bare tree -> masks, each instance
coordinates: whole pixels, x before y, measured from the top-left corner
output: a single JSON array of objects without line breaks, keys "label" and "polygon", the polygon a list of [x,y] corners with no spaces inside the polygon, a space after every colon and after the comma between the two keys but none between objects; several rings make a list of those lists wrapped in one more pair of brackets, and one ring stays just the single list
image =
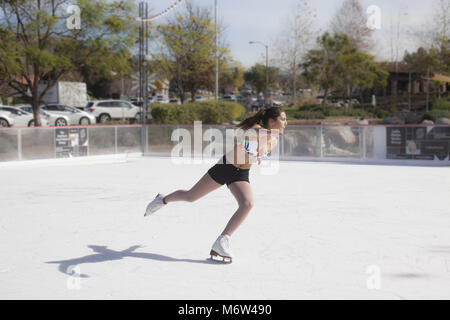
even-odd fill
[{"label": "bare tree", "polygon": [[292,97],[294,101],[296,97],[299,64],[301,63],[302,58],[310,47],[317,34],[314,30],[314,24],[317,17],[316,10],[312,8],[308,1],[302,0],[298,0],[294,5],[289,16],[286,19],[284,30],[277,39],[275,44],[276,50],[277,61],[281,68],[288,71],[293,95]]},{"label": "bare tree", "polygon": [[439,4],[435,8],[433,19],[434,23],[432,33],[433,45],[439,47],[442,43],[450,38],[450,0],[440,0]]},{"label": "bare tree", "polygon": [[[153,54],[156,69],[170,79],[177,88],[180,99],[184,102],[186,94],[190,93],[192,101],[199,89],[208,89],[212,88],[214,83],[215,55],[214,45],[215,41],[215,27],[212,21],[211,12],[208,8],[193,5],[192,2],[186,2],[186,12],[181,12],[169,19],[167,24],[159,26],[158,30],[160,38],[160,46],[158,51]],[[219,63],[219,70],[223,70],[227,63],[229,54],[226,48],[218,47]]]},{"label": "bare tree", "polygon": [[360,0],[346,0],[337,12],[331,22],[331,29],[334,33],[341,34],[345,34],[349,37],[351,45],[358,49],[366,52],[371,50],[374,45],[372,39],[373,30],[367,27],[367,18],[359,1]]},{"label": "bare tree", "polygon": [[442,40],[446,38],[450,38],[450,0],[440,0],[434,7],[433,14],[427,18],[425,17],[425,22],[421,25],[417,27],[412,28],[408,31],[410,35],[417,45],[419,47],[427,49],[438,46],[442,43]]}]

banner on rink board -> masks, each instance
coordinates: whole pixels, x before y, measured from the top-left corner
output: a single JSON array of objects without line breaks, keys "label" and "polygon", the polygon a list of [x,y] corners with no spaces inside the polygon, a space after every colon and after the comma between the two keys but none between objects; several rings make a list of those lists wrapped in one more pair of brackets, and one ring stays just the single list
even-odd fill
[{"label": "banner on rink board", "polygon": [[386,159],[395,159],[430,160],[437,160],[441,161],[446,160],[450,160],[449,154],[450,148],[450,127],[438,127],[413,126],[409,127],[386,127],[387,147]]},{"label": "banner on rink board", "polygon": [[55,128],[55,150],[56,158],[63,158],[72,157],[87,156],[88,152],[88,141],[87,128]]}]

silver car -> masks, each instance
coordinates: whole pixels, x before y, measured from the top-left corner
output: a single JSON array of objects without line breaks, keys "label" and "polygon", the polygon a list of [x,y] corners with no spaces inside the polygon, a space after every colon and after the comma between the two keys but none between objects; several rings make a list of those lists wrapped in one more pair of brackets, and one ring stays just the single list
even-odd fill
[{"label": "silver car", "polygon": [[48,111],[56,115],[64,115],[68,117],[70,125],[87,125],[96,123],[96,117],[91,114],[73,107],[57,104],[51,104],[42,106],[43,111]]},{"label": "silver car", "polygon": [[6,111],[0,111],[0,127],[10,127],[14,125],[14,118],[13,118],[11,113]]},{"label": "silver car", "polygon": [[[0,111],[3,111],[10,112],[12,117],[14,118],[15,126],[24,127],[29,126],[27,127],[34,126],[34,115],[24,111],[19,108],[10,106],[2,106],[4,105],[0,106]],[[47,124],[48,123],[44,120],[43,119],[43,124]]]},{"label": "silver car", "polygon": [[[60,114],[61,115],[50,113],[52,112],[45,111],[41,108],[40,110],[41,118],[46,120],[49,126],[66,126],[68,125],[70,121],[68,116]],[[33,113],[33,109],[32,109],[31,105],[20,105],[19,108],[26,112]]]}]

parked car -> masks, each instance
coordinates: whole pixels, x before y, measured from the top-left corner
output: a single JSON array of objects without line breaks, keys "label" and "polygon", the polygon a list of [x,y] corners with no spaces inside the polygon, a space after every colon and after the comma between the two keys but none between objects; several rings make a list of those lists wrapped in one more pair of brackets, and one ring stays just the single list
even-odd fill
[{"label": "parked car", "polygon": [[117,100],[105,100],[101,101],[90,101],[84,110],[97,119],[99,123],[106,123],[113,119],[126,119],[139,120],[141,115],[141,108],[127,101]]},{"label": "parked car", "polygon": [[[133,98],[129,101],[134,105],[140,107],[142,107],[144,105],[144,101],[141,100],[143,99],[137,98]],[[154,98],[150,96],[147,101],[148,105],[152,103],[153,103]]]},{"label": "parked car", "polygon": [[282,106],[282,102],[277,100],[273,100],[272,103],[272,105],[276,107],[280,107]]},{"label": "parked car", "polygon": [[10,127],[14,125],[15,123],[14,118],[10,112],[4,111],[0,111],[0,127]]},{"label": "parked car", "polygon": [[[0,106],[0,111],[3,111],[10,112],[12,117],[14,118],[14,125],[22,127],[29,126],[27,127],[34,126],[34,117],[31,113],[24,111],[19,108],[10,106],[2,106],[4,105]],[[42,119],[43,125],[47,125],[46,119]]]},{"label": "parked car", "polygon": [[180,100],[178,99],[170,99],[169,102],[171,104],[181,104]]},{"label": "parked car", "polygon": [[[41,119],[46,119],[47,123],[47,125],[52,126],[66,126],[69,124],[70,120],[68,116],[61,114],[54,114],[48,111],[44,111],[42,108],[40,109]],[[24,111],[31,113],[33,113],[33,111],[31,105],[18,105],[18,107]]]},{"label": "parked car", "polygon": [[220,100],[221,100],[232,102],[236,102],[236,97],[233,95],[225,95],[221,97]]},{"label": "parked car", "polygon": [[58,115],[64,115],[68,117],[70,125],[87,125],[96,123],[96,117],[86,111],[82,111],[76,108],[64,105],[58,104],[49,104],[41,107],[44,111],[48,111],[53,114]]},{"label": "parked car", "polygon": [[195,101],[201,101],[199,102],[203,101],[207,101],[207,99],[205,97],[201,96],[196,96],[195,99]]},{"label": "parked car", "polygon": [[[350,104],[350,99],[344,99],[346,100],[340,99],[338,100],[333,100],[332,102],[335,106],[340,107],[348,107]],[[358,100],[356,99],[351,99],[353,107],[354,106],[360,104]]]},{"label": "parked car", "polygon": [[165,96],[161,95],[156,95],[158,96],[154,97],[154,103],[169,103],[169,99]]}]

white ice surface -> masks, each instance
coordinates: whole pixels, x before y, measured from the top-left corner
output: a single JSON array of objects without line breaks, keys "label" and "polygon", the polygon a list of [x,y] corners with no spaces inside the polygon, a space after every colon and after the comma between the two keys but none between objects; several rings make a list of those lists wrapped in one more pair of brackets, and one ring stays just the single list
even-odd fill
[{"label": "white ice surface", "polygon": [[[165,193],[192,187],[211,165],[174,165],[169,158],[147,157],[124,160],[76,163],[63,160],[35,165],[0,166],[0,299],[349,299],[450,299],[450,168],[390,166],[303,162],[281,162],[278,175],[262,175],[257,167],[251,169],[250,178],[256,203],[248,218],[232,237],[232,248],[235,256],[232,264],[210,263],[207,259],[212,244],[238,206],[226,185],[194,203],[180,202],[170,204],[150,217],[143,217],[145,206],[158,192]],[[66,273],[68,266],[78,266],[72,276]],[[379,288],[371,289],[367,284],[379,284]],[[377,279],[376,269],[381,272]]]}]

